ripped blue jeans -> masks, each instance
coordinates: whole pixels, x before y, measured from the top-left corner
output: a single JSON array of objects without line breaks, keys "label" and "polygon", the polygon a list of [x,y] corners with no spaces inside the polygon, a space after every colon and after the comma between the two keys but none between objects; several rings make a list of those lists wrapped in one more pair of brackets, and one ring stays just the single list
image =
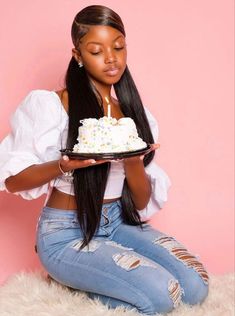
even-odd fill
[{"label": "ripped blue jeans", "polygon": [[189,253],[187,249],[174,238],[155,229],[148,224],[144,224],[143,230],[138,226],[131,226],[124,223],[121,216],[122,210],[120,200],[103,205],[101,220],[98,229],[90,243],[83,249],[79,250],[83,238],[79,223],[77,220],[75,211],[60,210],[48,207],[44,207],[38,221],[36,239],[38,256],[43,266],[51,277],[60,283],[75,289],[87,292],[88,297],[93,299],[97,298],[111,309],[120,306],[136,310],[140,313],[151,315],[168,312],[175,308],[182,302],[192,305],[202,303],[208,294],[209,278],[204,266],[198,261],[197,257]]}]

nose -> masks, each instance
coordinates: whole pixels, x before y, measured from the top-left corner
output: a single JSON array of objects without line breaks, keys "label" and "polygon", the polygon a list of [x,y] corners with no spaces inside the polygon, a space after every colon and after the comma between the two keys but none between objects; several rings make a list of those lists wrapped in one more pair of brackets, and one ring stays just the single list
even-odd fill
[{"label": "nose", "polygon": [[110,50],[106,52],[105,57],[105,63],[112,63],[116,61],[117,59],[114,51]]}]

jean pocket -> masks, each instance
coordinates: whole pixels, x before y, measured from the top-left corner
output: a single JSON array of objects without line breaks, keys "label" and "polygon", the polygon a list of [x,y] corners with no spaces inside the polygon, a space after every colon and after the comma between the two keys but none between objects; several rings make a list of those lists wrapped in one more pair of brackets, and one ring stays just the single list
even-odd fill
[{"label": "jean pocket", "polygon": [[75,229],[79,228],[79,224],[77,220],[75,219],[45,219],[47,220],[40,221],[38,227],[39,232],[40,230],[40,235],[46,236],[66,229]]}]

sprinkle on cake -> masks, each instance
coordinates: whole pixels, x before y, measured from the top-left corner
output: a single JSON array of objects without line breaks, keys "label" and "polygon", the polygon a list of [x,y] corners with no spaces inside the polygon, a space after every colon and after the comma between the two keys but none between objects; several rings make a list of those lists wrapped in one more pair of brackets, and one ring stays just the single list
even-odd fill
[{"label": "sprinkle on cake", "polygon": [[113,153],[133,151],[145,148],[147,145],[138,135],[135,123],[131,118],[127,117],[120,118],[119,120],[111,117],[104,116],[99,119],[94,118],[90,118],[81,120],[82,126],[79,127],[78,132],[78,143],[74,145],[73,152],[80,153]]}]

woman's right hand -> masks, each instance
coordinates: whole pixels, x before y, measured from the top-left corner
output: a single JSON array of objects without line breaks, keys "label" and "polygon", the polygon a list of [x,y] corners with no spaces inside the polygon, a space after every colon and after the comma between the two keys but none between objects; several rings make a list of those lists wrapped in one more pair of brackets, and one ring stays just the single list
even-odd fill
[{"label": "woman's right hand", "polygon": [[70,158],[66,155],[64,155],[60,158],[59,163],[59,164],[61,168],[64,172],[68,172],[73,170],[75,169],[88,167],[101,164],[103,163],[110,162],[110,160],[98,160],[98,161],[94,159],[81,160],[73,159],[68,159]]}]

